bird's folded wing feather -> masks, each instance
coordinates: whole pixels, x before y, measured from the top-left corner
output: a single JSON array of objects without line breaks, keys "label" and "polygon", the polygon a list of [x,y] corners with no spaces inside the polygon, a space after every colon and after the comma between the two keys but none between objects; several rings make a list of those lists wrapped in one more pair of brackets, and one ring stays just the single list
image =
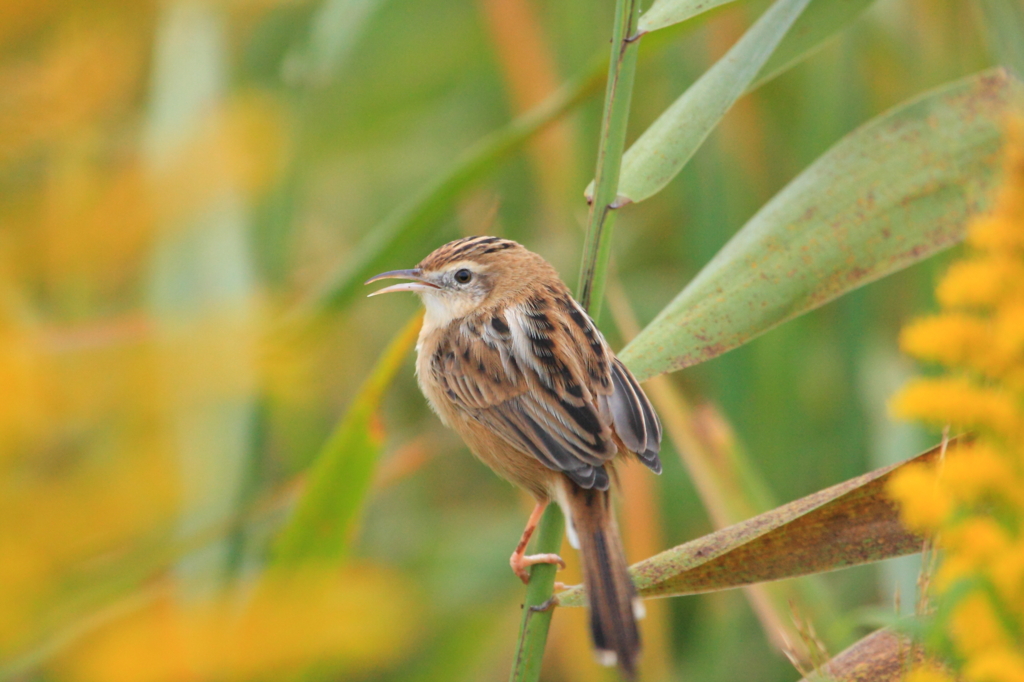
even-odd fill
[{"label": "bird's folded wing feather", "polygon": [[607,476],[601,466],[618,452],[612,431],[652,469],[651,456],[656,463],[661,430],[656,415],[634,379],[614,356],[591,320],[568,295],[552,292],[551,297],[535,297],[515,306],[459,320],[435,355],[431,370],[459,411],[486,426],[521,451],[533,454],[547,467],[564,472],[584,487],[607,488]]}]

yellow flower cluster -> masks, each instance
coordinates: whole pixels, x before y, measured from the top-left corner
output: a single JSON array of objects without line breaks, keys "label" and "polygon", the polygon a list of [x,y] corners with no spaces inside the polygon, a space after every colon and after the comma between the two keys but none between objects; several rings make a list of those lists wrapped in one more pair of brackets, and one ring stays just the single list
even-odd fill
[{"label": "yellow flower cluster", "polygon": [[299,679],[294,671],[314,661],[329,660],[356,677],[397,655],[414,637],[418,616],[417,599],[404,576],[375,566],[313,567],[267,576],[241,601],[235,593],[184,606],[171,592],[154,595],[149,604],[89,634],[59,661],[60,679],[72,682],[175,682],[181,680]]},{"label": "yellow flower cluster", "polygon": [[907,678],[913,682],[947,682],[955,675],[972,682],[1024,682],[1024,440],[1024,168],[1024,126],[1023,122],[1011,130],[1005,183],[992,214],[973,222],[966,238],[972,254],[952,266],[936,289],[943,312],[908,325],[901,334],[901,345],[907,353],[945,367],[943,376],[912,381],[893,400],[892,409],[896,416],[977,433],[973,442],[953,446],[938,463],[905,468],[890,482],[889,493],[900,505],[904,524],[933,538],[943,557],[931,584],[935,604],[935,651],[951,668],[929,666],[913,670]]},{"label": "yellow flower cluster", "polygon": [[[227,89],[200,87],[202,106],[177,103],[171,117],[149,90],[191,56],[188,48],[260,23],[276,2],[256,2],[240,13],[218,3],[0,1],[0,375],[0,677],[88,682],[157,682],[183,680],[299,679],[314,664],[360,677],[394,663],[414,646],[422,623],[405,576],[379,567],[280,565],[258,577],[229,567],[228,546],[255,552],[280,501],[292,499],[298,482],[278,481],[290,464],[265,479],[255,500],[242,493],[246,462],[264,451],[262,424],[287,442],[317,437],[309,424],[277,428],[292,415],[319,410],[323,333],[299,333],[254,275],[253,247],[263,238],[248,218],[237,223],[279,186],[292,143],[289,100],[243,77]],[[221,66],[212,53],[206,67],[192,66],[202,87]],[[338,386],[367,370],[357,362],[339,369]],[[371,413],[380,395],[361,409]]]}]

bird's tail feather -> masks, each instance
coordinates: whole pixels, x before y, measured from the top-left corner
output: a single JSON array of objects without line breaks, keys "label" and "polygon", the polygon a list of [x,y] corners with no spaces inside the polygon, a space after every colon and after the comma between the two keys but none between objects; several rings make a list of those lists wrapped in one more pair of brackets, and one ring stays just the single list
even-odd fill
[{"label": "bird's tail feather", "polygon": [[618,665],[627,679],[634,680],[641,645],[636,619],[642,616],[642,607],[628,573],[628,569],[608,491],[581,488],[569,482],[566,496],[581,546],[585,584],[590,606],[591,633],[598,660],[605,665]]}]

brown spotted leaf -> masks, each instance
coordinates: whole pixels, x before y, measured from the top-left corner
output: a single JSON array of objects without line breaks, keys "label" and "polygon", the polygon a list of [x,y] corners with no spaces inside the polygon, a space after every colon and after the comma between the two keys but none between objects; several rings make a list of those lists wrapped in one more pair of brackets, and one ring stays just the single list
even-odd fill
[{"label": "brown spotted leaf", "polygon": [[[920,552],[923,540],[903,527],[894,504],[885,494],[886,483],[896,470],[914,463],[931,461],[939,455],[940,445],[910,460],[879,469],[807,496],[760,515],[663,552],[632,566],[631,572],[640,594],[649,598],[703,593],[833,570]],[[559,594],[559,603],[564,606],[584,605],[583,589],[577,586]]]},{"label": "brown spotted leaf", "polygon": [[918,663],[924,659],[920,647],[913,647],[908,638],[886,629],[882,629],[874,632],[855,643],[834,657],[818,671],[802,678],[800,682],[896,682],[903,679],[911,663]]},{"label": "brown spotted leaf", "polygon": [[1006,117],[1024,103],[1024,86],[1014,77],[997,68],[934,89],[872,120],[842,139],[766,204],[619,355],[639,381],[708,360],[743,344],[775,326],[822,305],[858,287],[909,266],[961,241],[970,218],[988,207],[1001,163],[999,154]]}]

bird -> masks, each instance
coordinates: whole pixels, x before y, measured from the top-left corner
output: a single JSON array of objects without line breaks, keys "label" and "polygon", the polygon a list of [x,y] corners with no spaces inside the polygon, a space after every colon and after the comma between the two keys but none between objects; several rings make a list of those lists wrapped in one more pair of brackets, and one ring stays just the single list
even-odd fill
[{"label": "bird", "polygon": [[419,387],[442,422],[460,435],[474,455],[500,476],[531,493],[536,503],[509,563],[524,584],[529,581],[528,567],[542,562],[566,566],[557,554],[526,555],[526,548],[543,511],[553,500],[564,511],[570,543],[581,552],[594,650],[599,663],[618,666],[626,679],[635,679],[641,644],[637,621],[644,611],[630,577],[609,494],[617,466],[635,459],[657,474],[661,473],[659,454],[662,432],[658,416],[634,376],[614,354],[596,325],[546,259],[514,241],[492,236],[472,236],[447,243],[429,254],[413,269],[387,271],[368,279],[366,285],[386,279],[408,280],[370,293],[415,292],[426,308],[417,343],[416,375]]}]

